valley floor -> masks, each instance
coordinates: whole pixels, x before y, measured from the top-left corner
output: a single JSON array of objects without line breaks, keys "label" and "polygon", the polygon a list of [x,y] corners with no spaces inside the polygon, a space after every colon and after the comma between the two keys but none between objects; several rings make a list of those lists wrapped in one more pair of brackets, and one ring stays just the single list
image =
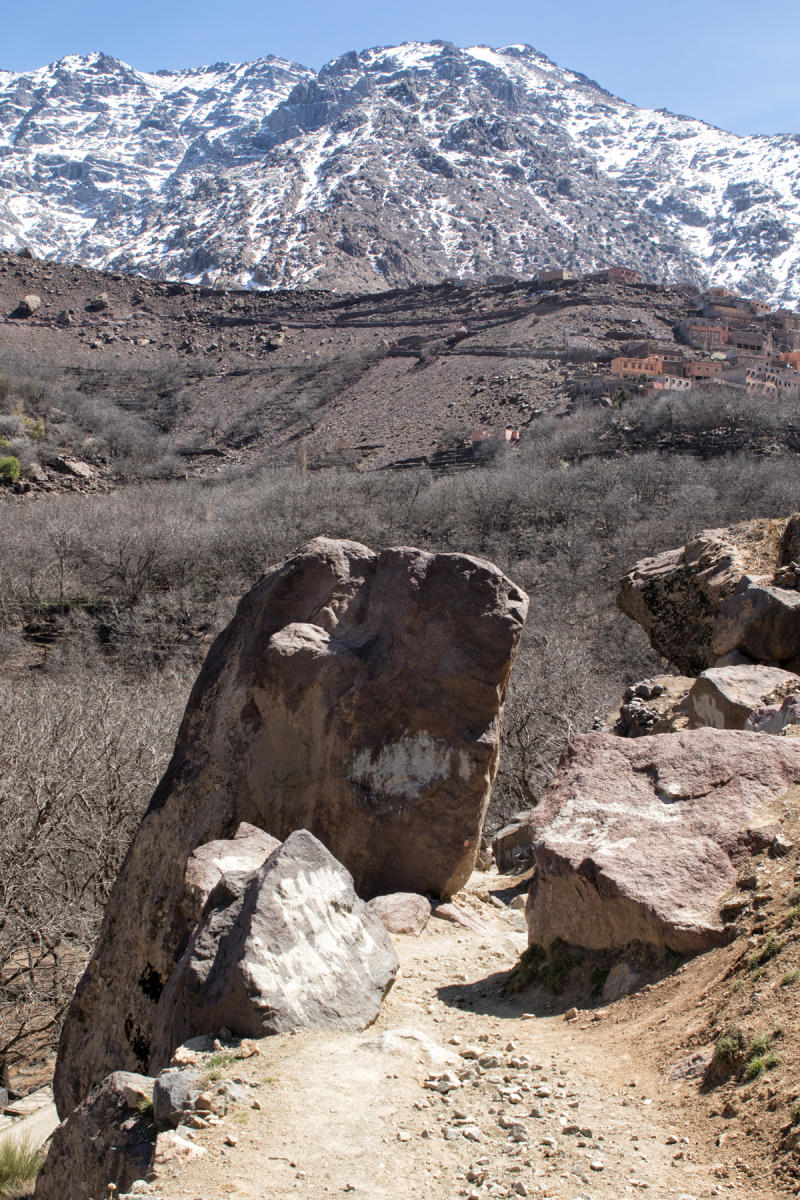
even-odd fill
[{"label": "valley floor", "polygon": [[[502,987],[526,942],[519,914],[480,903],[474,894],[468,899],[497,930],[478,933],[434,919],[420,938],[397,937],[402,970],[375,1026],[360,1034],[307,1033],[261,1041],[259,1056],[237,1063],[230,1075],[250,1085],[251,1097],[215,1128],[196,1132],[207,1153],[181,1168],[164,1167],[155,1188],[163,1198],[277,1200],[288,1195],[313,1199],[347,1194],[355,1200],[407,1200],[528,1196],[540,1200],[611,1200],[644,1194],[662,1200],[700,1200],[717,1195],[752,1200],[784,1195],[771,1180],[770,1165],[743,1133],[725,1143],[698,1094],[698,1080],[672,1080],[664,1063],[653,1058],[654,1041],[647,1030],[658,1007],[687,1023],[675,1010],[677,977],[668,978],[634,1000],[592,1011],[535,1017],[530,995],[506,996]],[[497,1061],[445,1096],[424,1086],[426,1079],[476,1066],[459,1055],[469,1046]],[[681,973],[680,992],[693,991],[692,972],[708,975],[708,955]]]}]

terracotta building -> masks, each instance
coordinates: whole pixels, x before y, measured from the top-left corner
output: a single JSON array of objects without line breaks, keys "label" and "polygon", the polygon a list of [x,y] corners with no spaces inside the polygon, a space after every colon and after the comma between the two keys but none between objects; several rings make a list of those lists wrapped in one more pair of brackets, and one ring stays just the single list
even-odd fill
[{"label": "terracotta building", "polygon": [[713,301],[718,301],[728,299],[734,299],[738,298],[739,294],[730,288],[720,286],[708,289],[703,295],[704,298]]},{"label": "terracotta building", "polygon": [[728,325],[722,322],[716,322],[699,319],[680,322],[679,331],[691,346],[708,352],[720,349],[728,344],[729,338],[729,330]]},{"label": "terracotta building", "polygon": [[704,360],[690,362],[686,364],[686,374],[691,379],[697,380],[708,379],[721,374],[724,366],[723,362],[716,360]]},{"label": "terracotta building", "polygon": [[487,442],[506,442],[512,444],[517,444],[520,439],[520,431],[509,426],[504,429],[481,428],[473,430],[471,436],[471,441],[473,446]]},{"label": "terracotta building", "polygon": [[762,365],[763,366],[742,368],[726,371],[719,382],[746,385],[747,395],[764,398],[775,398],[776,396],[800,392],[800,373],[789,369]]},{"label": "terracotta building", "polygon": [[753,329],[729,327],[729,347],[759,353],[766,353],[772,350],[772,335],[769,329]]},{"label": "terracotta building", "polygon": [[664,374],[656,376],[649,381],[649,387],[655,391],[685,391],[692,388],[692,380],[689,378]]},{"label": "terracotta building", "polygon": [[649,355],[645,357],[635,357],[619,356],[611,359],[611,370],[613,374],[625,379],[636,379],[642,376],[656,376],[664,373],[664,358],[660,355]]},{"label": "terracotta building", "polygon": [[785,349],[800,349],[800,314],[789,310],[780,310],[770,315],[769,322],[776,337]]}]

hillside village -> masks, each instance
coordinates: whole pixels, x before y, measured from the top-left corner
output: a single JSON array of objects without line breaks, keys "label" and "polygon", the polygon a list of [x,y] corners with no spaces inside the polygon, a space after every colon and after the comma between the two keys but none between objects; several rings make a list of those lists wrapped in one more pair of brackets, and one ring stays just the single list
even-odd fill
[{"label": "hillside village", "polygon": [[[679,289],[687,299],[687,315],[676,323],[673,342],[648,340],[611,358],[608,371],[597,368],[573,380],[572,395],[577,399],[608,398],[621,403],[635,390],[639,395],[725,387],[753,397],[768,398],[793,392],[800,388],[800,313],[785,309],[772,310],[766,302],[745,298],[725,287],[712,287],[694,297],[684,289]],[[645,282],[639,273],[626,267],[614,267],[583,278],[644,287]],[[540,288],[568,284],[578,278],[566,269],[539,273],[537,283]]]},{"label": "hillside village", "polygon": [[[671,336],[634,338],[632,328],[607,329],[601,334],[606,346],[595,356],[579,336],[566,334],[562,356],[567,364],[564,383],[567,395],[577,405],[598,402],[620,408],[634,395],[643,398],[669,393],[721,389],[750,398],[767,399],[800,393],[800,312],[772,308],[763,301],[745,298],[727,287],[712,287],[702,292],[689,288],[653,289],[634,268],[617,265],[581,276],[568,268],[546,269],[537,273],[530,298],[538,304],[551,296],[568,304],[581,284],[646,291],[667,290],[685,305],[686,315],[678,317]],[[490,445],[518,446],[524,433],[518,426],[508,425],[475,427],[465,445],[479,455]],[[434,465],[452,465],[469,461],[439,454]],[[520,284],[509,277],[497,276],[490,281],[508,287]],[[586,359],[583,369],[570,368],[568,363]],[[619,354],[607,349],[616,342],[621,343]]]}]

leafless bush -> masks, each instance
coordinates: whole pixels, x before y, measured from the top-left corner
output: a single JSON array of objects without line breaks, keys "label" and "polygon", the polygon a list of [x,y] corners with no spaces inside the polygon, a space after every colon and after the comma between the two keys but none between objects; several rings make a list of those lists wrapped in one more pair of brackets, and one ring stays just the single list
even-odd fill
[{"label": "leafless bush", "polygon": [[23,419],[21,415],[17,413],[0,415],[0,437],[8,439],[12,439],[24,434],[25,427]]},{"label": "leafless bush", "polygon": [[93,942],[100,916],[134,829],[168,758],[186,688],[183,681],[152,677],[147,685],[123,684],[101,672],[69,682],[48,677],[0,679],[0,820],[4,832],[0,848],[0,1071],[55,1043],[62,1014]]},{"label": "leafless bush", "polygon": [[539,627],[524,642],[511,682],[504,718],[503,751],[486,832],[494,832],[515,812],[535,807],[553,775],[564,750],[575,735],[590,730],[596,721],[605,717],[614,700],[614,684],[598,676],[586,645],[578,642],[553,621],[552,631],[545,633]]}]

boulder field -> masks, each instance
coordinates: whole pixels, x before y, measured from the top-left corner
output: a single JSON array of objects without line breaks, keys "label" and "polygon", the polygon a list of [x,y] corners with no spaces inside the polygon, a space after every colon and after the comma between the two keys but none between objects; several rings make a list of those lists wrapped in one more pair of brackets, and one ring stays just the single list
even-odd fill
[{"label": "boulder field", "polygon": [[526,908],[530,944],[547,948],[558,940],[590,950],[621,950],[635,942],[684,954],[703,951],[735,935],[731,922],[742,907],[732,895],[739,869],[749,855],[764,849],[797,812],[800,777],[800,676],[795,673],[800,664],[800,515],[788,518],[755,520],[730,528],[704,531],[684,546],[641,561],[620,581],[618,607],[643,627],[654,649],[666,657],[681,674],[658,676],[629,686],[619,716],[608,721],[609,733],[578,736],[569,746],[552,783],[530,816],[528,830],[535,866]]}]

